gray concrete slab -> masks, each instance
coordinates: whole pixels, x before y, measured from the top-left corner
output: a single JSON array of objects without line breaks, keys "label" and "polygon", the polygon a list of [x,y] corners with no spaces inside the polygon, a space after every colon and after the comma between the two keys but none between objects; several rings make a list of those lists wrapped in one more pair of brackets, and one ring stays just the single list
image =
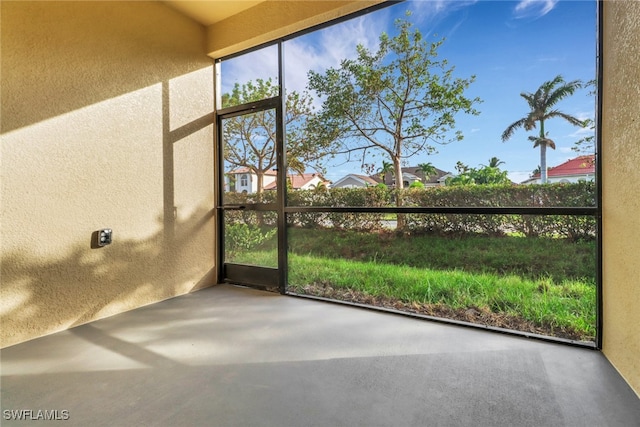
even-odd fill
[{"label": "gray concrete slab", "polygon": [[[50,416],[69,419],[51,423],[68,426],[532,426],[640,426],[640,401],[600,352],[332,304],[224,285],[176,298],[1,350],[2,426],[47,425],[46,421],[32,419]],[[20,421],[8,419],[20,415],[29,419]]]}]

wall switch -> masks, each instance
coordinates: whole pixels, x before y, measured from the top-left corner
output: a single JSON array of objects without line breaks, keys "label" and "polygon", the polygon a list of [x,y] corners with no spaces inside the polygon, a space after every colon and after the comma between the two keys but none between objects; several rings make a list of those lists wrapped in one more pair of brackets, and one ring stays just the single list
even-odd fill
[{"label": "wall switch", "polygon": [[105,229],[98,230],[97,235],[97,245],[101,247],[112,243],[112,230],[108,228],[107,228]]}]

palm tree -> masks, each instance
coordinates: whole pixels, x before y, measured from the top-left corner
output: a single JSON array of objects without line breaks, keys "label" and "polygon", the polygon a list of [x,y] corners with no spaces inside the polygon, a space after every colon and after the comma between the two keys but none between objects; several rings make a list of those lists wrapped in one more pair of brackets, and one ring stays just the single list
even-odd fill
[{"label": "palm tree", "polygon": [[306,170],[306,165],[297,157],[293,157],[288,154],[290,153],[287,153],[287,169],[290,171],[298,173],[299,175],[303,175]]},{"label": "palm tree", "polygon": [[502,164],[505,164],[505,162],[494,156],[495,157],[490,158],[487,167],[491,167],[496,168]]},{"label": "palm tree", "polygon": [[424,163],[418,164],[418,170],[419,170],[424,174],[424,178],[425,182],[428,181],[431,176],[433,176],[437,175],[437,171],[435,167],[433,166],[431,162],[427,162],[429,163]]},{"label": "palm tree", "polygon": [[546,149],[548,146],[555,150],[555,144],[552,140],[548,138],[548,134],[545,130],[545,121],[557,117],[561,118],[576,126],[585,127],[585,122],[575,117],[562,112],[553,108],[558,102],[566,97],[571,95],[578,89],[582,87],[582,83],[579,79],[567,83],[560,74],[552,80],[544,82],[534,94],[525,92],[520,94],[526,101],[530,108],[530,112],[525,117],[520,119],[508,126],[502,135],[502,141],[504,142],[510,138],[517,129],[521,127],[527,131],[534,130],[539,123],[539,136],[533,136],[528,138],[534,142],[534,148],[540,146],[540,158],[541,180],[543,184],[547,182]]},{"label": "palm tree", "polygon": [[380,178],[383,182],[385,181],[385,177],[387,173],[393,173],[394,169],[394,165],[393,164],[389,162],[383,161],[379,173]]}]

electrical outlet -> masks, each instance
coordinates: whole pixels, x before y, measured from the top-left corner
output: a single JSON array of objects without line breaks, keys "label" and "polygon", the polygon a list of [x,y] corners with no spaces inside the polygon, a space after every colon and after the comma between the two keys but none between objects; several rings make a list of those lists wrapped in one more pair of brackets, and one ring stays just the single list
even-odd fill
[{"label": "electrical outlet", "polygon": [[97,245],[101,247],[112,243],[112,230],[109,228],[104,229],[98,230],[97,235]]}]

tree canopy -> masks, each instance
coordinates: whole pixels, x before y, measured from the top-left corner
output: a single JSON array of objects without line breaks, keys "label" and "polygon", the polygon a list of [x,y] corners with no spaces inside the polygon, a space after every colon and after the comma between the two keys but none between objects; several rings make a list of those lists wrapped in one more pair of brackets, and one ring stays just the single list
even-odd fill
[{"label": "tree canopy", "polygon": [[[595,148],[595,118],[587,118],[584,123],[584,127],[589,130],[588,134],[577,141],[574,144],[573,150],[581,154],[592,154],[596,151]],[[594,79],[585,83],[585,87],[589,88],[588,96],[594,98],[595,98],[597,89],[596,84],[596,80]]]},{"label": "tree canopy", "polygon": [[[455,177],[451,177],[446,180],[446,184],[451,186],[466,185],[508,184],[512,183],[507,176],[507,171],[502,171],[498,166],[501,162],[490,161],[490,165],[477,168],[470,167],[459,161],[456,165],[456,169],[458,173]],[[496,166],[491,166],[491,164],[497,164]],[[495,156],[491,160],[495,159],[498,160]]]},{"label": "tree canopy", "polygon": [[[232,167],[245,167],[258,177],[258,192],[263,191],[263,175],[277,166],[276,149],[276,119],[274,110],[265,110],[228,118],[223,123],[224,160],[226,165]],[[284,118],[288,169],[301,173],[308,167],[318,170],[322,169],[321,162],[325,153],[321,147],[311,146],[309,139],[304,136],[305,123],[313,116],[312,99],[309,94],[292,91],[286,95],[286,114]],[[257,101],[277,96],[279,91],[278,85],[270,79],[264,80],[259,79],[242,84],[236,83],[231,91],[222,95],[222,104],[223,108]]]},{"label": "tree canopy", "polygon": [[494,156],[490,158],[488,164],[486,165],[480,165],[483,166],[496,167],[496,168],[503,164],[505,164],[505,162]]},{"label": "tree canopy", "polygon": [[429,163],[422,163],[418,164],[418,168],[424,175],[424,180],[427,181],[433,176],[437,175],[437,171],[435,167],[433,166],[431,162],[427,162]]},{"label": "tree canopy", "polygon": [[377,51],[370,51],[360,44],[357,48],[357,57],[353,59],[344,59],[338,68],[330,68],[322,73],[311,71],[309,75],[309,88],[317,93],[323,101],[321,110],[309,123],[309,133],[320,147],[335,142],[335,152],[364,160],[368,154],[383,153],[393,164],[396,188],[402,188],[403,184],[401,167],[403,160],[418,154],[428,154],[436,151],[436,144],[446,144],[463,138],[461,131],[454,131],[456,113],[478,114],[474,107],[480,100],[465,97],[465,91],[474,80],[473,76],[467,79],[453,77],[454,67],[448,65],[446,59],[438,59],[438,50],[444,40],[429,42],[422,35],[409,21],[401,19],[395,22],[397,33],[393,38],[385,33],[381,34]]}]

